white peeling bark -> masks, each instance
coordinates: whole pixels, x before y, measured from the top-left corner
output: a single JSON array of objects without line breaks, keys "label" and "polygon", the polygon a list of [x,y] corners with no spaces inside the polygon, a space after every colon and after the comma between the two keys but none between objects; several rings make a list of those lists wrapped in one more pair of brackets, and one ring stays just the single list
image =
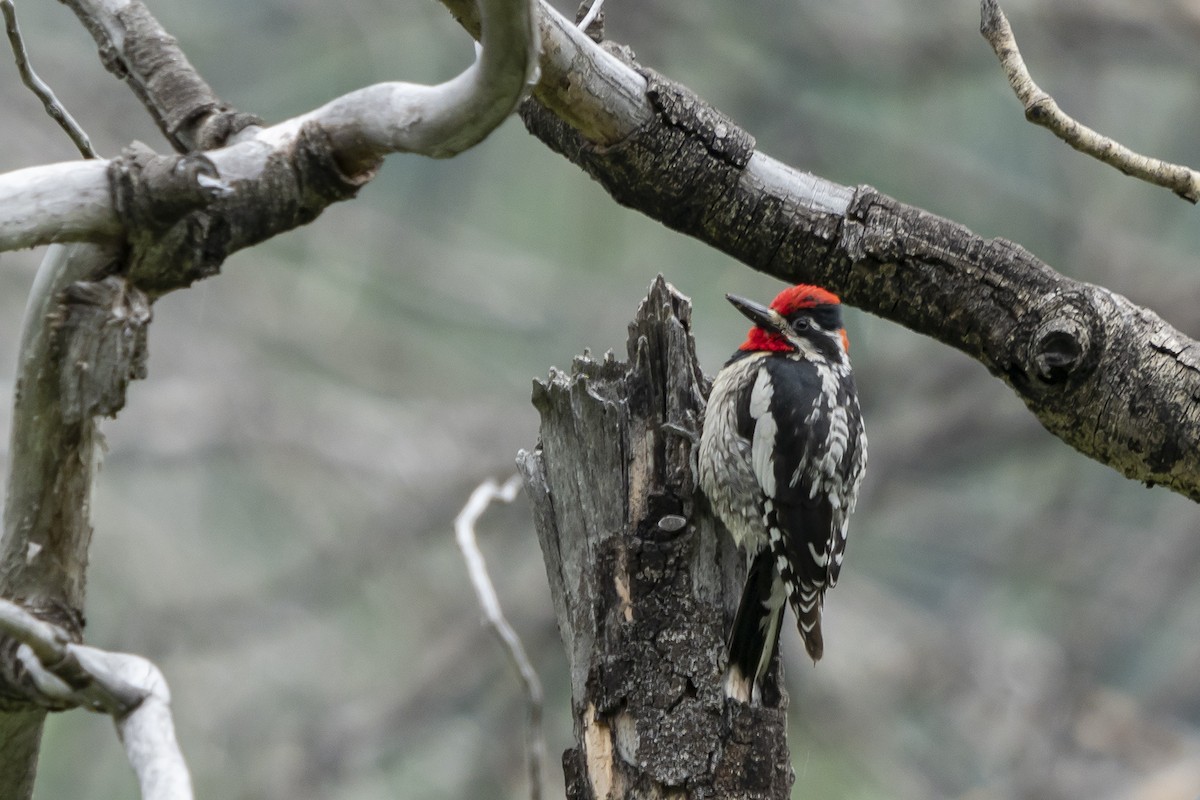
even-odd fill
[{"label": "white peeling bark", "polygon": [[89,240],[97,242],[114,240],[120,235],[121,227],[111,199],[106,171],[109,163],[102,159],[53,164],[23,169],[0,175],[0,250],[14,250],[56,242]]},{"label": "white peeling bark", "polygon": [[[453,80],[434,86],[394,82],[380,83],[350,92],[317,109],[270,127],[246,129],[232,146],[208,153],[227,184],[256,179],[272,155],[289,151],[303,125],[309,122],[323,128],[333,145],[336,157],[350,175],[370,171],[386,153],[405,152],[440,158],[452,156],[478,143],[509,116],[530,88],[537,66],[539,40],[534,23],[534,6],[532,0],[480,0],[484,25],[480,52],[475,62]],[[65,241],[112,242],[122,237],[121,225],[113,206],[106,173],[109,161],[93,160],[34,167],[0,175],[0,252]],[[115,16],[130,3],[119,0],[96,0],[84,4],[94,15],[92,22],[119,46],[124,29]]]},{"label": "white peeling bark", "polygon": [[[646,80],[641,74],[596,44],[582,31],[543,0],[537,0],[537,23],[541,41],[540,77],[534,93],[539,100],[592,142],[605,145],[617,143],[653,117],[653,110],[646,97]],[[471,34],[479,38],[481,31],[472,0],[440,0]]]}]

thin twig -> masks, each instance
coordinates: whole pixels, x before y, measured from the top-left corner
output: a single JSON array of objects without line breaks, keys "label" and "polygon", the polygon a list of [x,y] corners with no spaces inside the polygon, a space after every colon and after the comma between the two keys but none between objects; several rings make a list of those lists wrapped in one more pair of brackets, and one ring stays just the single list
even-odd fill
[{"label": "thin twig", "polygon": [[7,34],[15,59],[18,70],[24,83],[41,101],[46,111],[65,131],[85,158],[98,158],[87,134],[66,109],[51,89],[33,70],[16,18],[15,6],[11,0],[0,0],[0,10],[3,14]]},{"label": "thin twig", "polygon": [[1171,190],[1181,197],[1193,203],[1200,201],[1200,173],[1188,167],[1170,163],[1138,154],[1116,141],[1081,124],[1061,110],[1054,99],[1034,82],[1022,58],[1008,21],[996,0],[981,0],[981,33],[995,52],[1015,93],[1024,106],[1026,118],[1031,122],[1046,128],[1072,147],[1109,165],[1128,175]]},{"label": "thin twig", "polygon": [[543,694],[540,680],[529,659],[519,638],[504,615],[476,540],[475,523],[493,501],[512,502],[521,487],[520,475],[514,475],[501,486],[489,478],[476,488],[455,520],[456,538],[467,565],[471,580],[487,622],[506,650],[523,682],[528,704],[528,770],[532,800],[540,800],[544,745],[541,727],[542,723]]},{"label": "thin twig", "polygon": [[605,0],[593,0],[585,15],[577,23],[577,28],[582,31],[587,32],[589,27],[592,23],[599,16]]}]

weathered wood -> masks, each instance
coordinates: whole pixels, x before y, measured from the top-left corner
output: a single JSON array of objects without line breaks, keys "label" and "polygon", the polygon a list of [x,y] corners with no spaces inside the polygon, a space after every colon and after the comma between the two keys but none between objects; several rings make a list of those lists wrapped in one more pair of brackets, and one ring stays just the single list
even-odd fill
[{"label": "weathered wood", "polygon": [[[69,332],[84,330],[73,323],[65,326],[60,300],[69,285],[92,278],[116,257],[113,251],[89,245],[53,246],[46,255],[32,289],[23,328],[11,433],[3,537],[0,541],[0,596],[16,601],[41,618],[62,627],[77,640],[82,636],[87,554],[92,532],[88,519],[88,503],[99,442],[94,419],[67,419],[60,398],[64,377],[60,371],[63,353],[76,350]],[[0,796],[21,800],[31,796],[45,711],[32,700],[28,676],[16,657],[16,642],[0,638],[0,696],[4,713],[0,713]]]},{"label": "weathered wood", "polygon": [[618,145],[598,146],[546,107],[530,100],[520,110],[529,130],[598,180],[618,202],[723,251],[755,269],[790,282],[815,282],[837,292],[845,301],[960,349],[1010,385],[1047,429],[1079,451],[1147,484],[1159,484],[1200,501],[1200,450],[1190,444],[1200,438],[1200,344],[1149,311],[1108,290],[1060,274],[1020,246],[1002,239],[985,239],[954,222],[890,198],[868,186],[844,187],[781,166],[752,148],[754,141],[694,94],[644,69],[656,115]]},{"label": "weathered wood", "polygon": [[[845,302],[962,350],[1012,387],[1048,431],[1086,455],[1148,485],[1159,484],[1200,502],[1200,348],[1200,344],[1151,312],[1110,291],[1064,276],[1013,242],[981,237],[952,221],[895,200],[868,186],[843,186],[776,161],[755,148],[752,137],[690,90],[636,64],[628,50],[609,42],[603,47],[563,29],[560,16],[542,3],[543,78],[520,112],[531,133],[596,179],[617,202],[726,253],[750,267],[790,283],[818,283],[838,293]],[[477,28],[467,0],[441,0],[472,34]]]},{"label": "weathered wood", "polygon": [[[118,276],[100,277],[117,253],[93,246],[79,244],[50,248],[36,279],[22,332],[20,370],[14,406],[3,536],[0,540],[0,595],[58,627],[75,642],[82,639],[88,551],[92,534],[88,505],[101,442],[96,417],[115,414],[123,405],[128,381],[145,375],[146,329],[151,313],[146,297]],[[44,695],[17,656],[17,642],[0,636],[0,792],[0,796],[21,800],[31,796],[45,710],[63,707]]]},{"label": "weathered wood", "polygon": [[563,755],[568,798],[787,798],[793,779],[786,743],[785,694],[776,707],[753,707],[727,700],[721,687],[726,633],[738,598],[744,566],[730,539],[719,527],[695,483],[693,449],[709,385],[697,362],[690,330],[690,303],[659,277],[629,328],[628,362],[579,356],[569,375],[553,370],[548,382],[535,381],[533,400],[542,418],[539,446],[518,456],[544,555],[555,609],[570,667],[576,746]]}]

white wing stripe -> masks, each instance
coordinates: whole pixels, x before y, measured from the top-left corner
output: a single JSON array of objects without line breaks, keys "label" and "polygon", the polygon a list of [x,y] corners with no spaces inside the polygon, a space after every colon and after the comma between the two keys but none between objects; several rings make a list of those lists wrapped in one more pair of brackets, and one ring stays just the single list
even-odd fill
[{"label": "white wing stripe", "polygon": [[776,490],[774,459],[776,436],[776,423],[770,411],[770,405],[774,390],[768,370],[764,367],[760,367],[754,381],[749,402],[749,414],[756,422],[753,436],[751,458],[753,470],[765,494],[769,497],[775,496]]}]

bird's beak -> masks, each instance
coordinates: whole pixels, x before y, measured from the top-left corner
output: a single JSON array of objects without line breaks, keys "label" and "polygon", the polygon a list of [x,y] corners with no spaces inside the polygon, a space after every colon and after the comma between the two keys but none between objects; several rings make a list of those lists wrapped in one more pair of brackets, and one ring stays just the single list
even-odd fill
[{"label": "bird's beak", "polygon": [[726,298],[733,306],[757,326],[769,332],[782,333],[784,323],[779,314],[772,309],[733,294],[727,294]]}]

